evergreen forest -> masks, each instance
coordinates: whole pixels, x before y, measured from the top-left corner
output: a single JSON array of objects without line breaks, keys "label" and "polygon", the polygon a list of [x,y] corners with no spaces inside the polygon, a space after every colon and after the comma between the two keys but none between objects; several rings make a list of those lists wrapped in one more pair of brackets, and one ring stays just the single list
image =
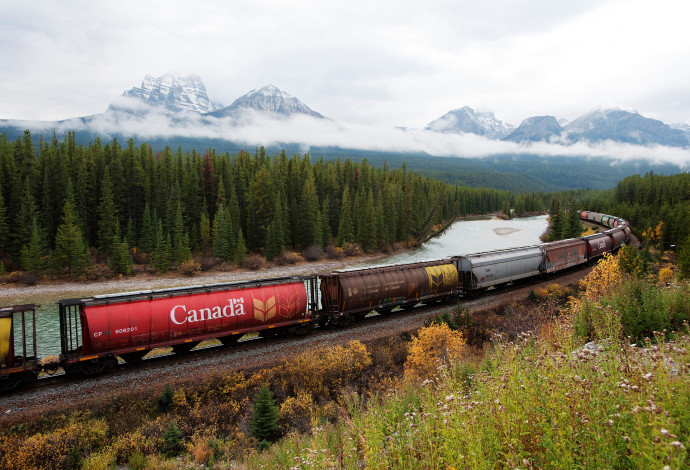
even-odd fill
[{"label": "evergreen forest", "polygon": [[655,174],[651,172],[644,175],[635,175],[622,179],[614,189],[584,193],[582,199],[582,206],[594,211],[603,212],[621,217],[630,222],[633,233],[642,239],[648,237],[661,223],[659,243],[665,247],[690,245],[690,173],[683,173],[667,176]]},{"label": "evergreen forest", "polygon": [[262,146],[252,152],[218,153],[212,148],[204,152],[165,149],[157,152],[147,143],[92,140],[89,144],[77,144],[74,133],[35,142],[29,130],[12,142],[4,133],[0,138],[0,269],[77,276],[94,263],[107,263],[115,273],[129,274],[133,263],[147,264],[161,272],[193,259],[241,265],[248,254],[256,253],[270,260],[289,250],[354,246],[364,251],[380,250],[398,243],[415,243],[429,234],[438,224],[469,214],[481,214],[518,204],[525,211],[542,209],[542,199],[534,195],[513,196],[507,191],[450,185],[407,169],[407,165],[374,167],[366,161],[313,159],[308,153],[288,156],[284,150],[270,157]]}]

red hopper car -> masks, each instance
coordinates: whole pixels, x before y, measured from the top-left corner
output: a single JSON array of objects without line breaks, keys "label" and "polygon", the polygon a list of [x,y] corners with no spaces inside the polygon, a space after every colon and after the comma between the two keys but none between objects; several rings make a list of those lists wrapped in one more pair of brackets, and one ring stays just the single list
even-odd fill
[{"label": "red hopper car", "polygon": [[153,348],[172,347],[175,352],[187,352],[203,340],[216,338],[229,345],[248,332],[271,333],[279,331],[306,332],[312,320],[312,311],[316,301],[313,278],[286,277],[254,281],[208,285],[98,296],[90,298],[64,300],[60,302],[60,316],[62,347],[62,359],[66,371],[73,373],[97,373],[117,365],[117,355],[129,362],[139,360]]}]

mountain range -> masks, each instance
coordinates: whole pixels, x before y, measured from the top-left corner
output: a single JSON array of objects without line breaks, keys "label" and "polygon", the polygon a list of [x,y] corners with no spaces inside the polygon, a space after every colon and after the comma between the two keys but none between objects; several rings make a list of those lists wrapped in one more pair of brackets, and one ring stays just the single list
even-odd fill
[{"label": "mountain range", "polygon": [[642,116],[635,110],[609,103],[604,104],[570,122],[559,120],[553,116],[536,116],[527,118],[517,127],[499,120],[490,112],[476,112],[467,106],[450,112],[427,125],[426,130],[445,133],[472,133],[492,139],[521,143],[538,142],[547,142],[569,144],[586,141],[591,142],[611,141],[645,146],[652,145],[660,145],[672,147],[687,147],[690,143],[690,126],[682,124],[667,125],[660,121]]},{"label": "mountain range", "polygon": [[[150,129],[154,130],[155,118],[165,117],[175,136],[196,135],[190,131],[192,126],[212,126],[220,120],[231,126],[243,123],[248,117],[267,116],[276,119],[283,119],[295,116],[305,116],[320,120],[328,119],[294,97],[272,85],[251,91],[235,100],[231,105],[225,106],[210,99],[199,75],[184,75],[167,73],[159,77],[146,75],[139,86],[127,90],[110,105],[104,113],[54,122],[36,122],[13,120],[0,120],[0,131],[29,129],[42,131],[54,129],[61,131],[72,129],[110,135],[132,133],[142,134]],[[517,127],[497,119],[493,112],[478,112],[467,106],[450,111],[427,125],[424,131],[432,133],[453,134],[474,134],[488,139],[520,143],[547,142],[569,145],[580,142],[595,142],[610,141],[645,146],[690,147],[690,126],[683,124],[668,125],[660,121],[642,116],[637,111],[616,105],[604,104],[570,122],[559,120],[553,116],[537,116],[527,118]]]}]

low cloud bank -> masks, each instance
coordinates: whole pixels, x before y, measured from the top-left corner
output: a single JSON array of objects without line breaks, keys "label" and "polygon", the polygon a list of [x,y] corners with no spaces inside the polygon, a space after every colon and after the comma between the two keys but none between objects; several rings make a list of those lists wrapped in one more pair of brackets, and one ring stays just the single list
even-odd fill
[{"label": "low cloud bank", "polygon": [[59,134],[68,130],[89,130],[106,138],[116,133],[134,137],[138,139],[178,137],[224,139],[251,147],[265,145],[298,144],[305,152],[312,147],[338,147],[362,150],[400,152],[424,152],[436,156],[472,158],[503,154],[524,154],[550,156],[604,157],[618,161],[644,159],[659,163],[672,163],[684,169],[690,168],[690,149],[664,146],[642,146],[610,141],[591,143],[538,142],[525,144],[492,140],[472,134],[448,134],[419,129],[404,129],[337,122],[326,119],[319,119],[304,115],[296,115],[289,118],[270,117],[249,109],[240,115],[223,118],[206,117],[198,115],[172,116],[158,111],[118,110],[83,118],[56,122],[35,122],[23,121],[13,125],[38,131],[51,131],[55,129]]}]

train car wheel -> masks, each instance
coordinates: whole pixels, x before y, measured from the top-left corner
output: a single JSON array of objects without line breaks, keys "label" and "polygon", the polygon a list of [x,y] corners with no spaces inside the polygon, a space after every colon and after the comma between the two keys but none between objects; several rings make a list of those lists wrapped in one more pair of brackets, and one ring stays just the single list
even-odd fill
[{"label": "train car wheel", "polygon": [[104,371],[109,372],[117,368],[118,362],[116,358],[114,357],[109,357],[104,360],[103,363],[104,368],[103,369]]}]

